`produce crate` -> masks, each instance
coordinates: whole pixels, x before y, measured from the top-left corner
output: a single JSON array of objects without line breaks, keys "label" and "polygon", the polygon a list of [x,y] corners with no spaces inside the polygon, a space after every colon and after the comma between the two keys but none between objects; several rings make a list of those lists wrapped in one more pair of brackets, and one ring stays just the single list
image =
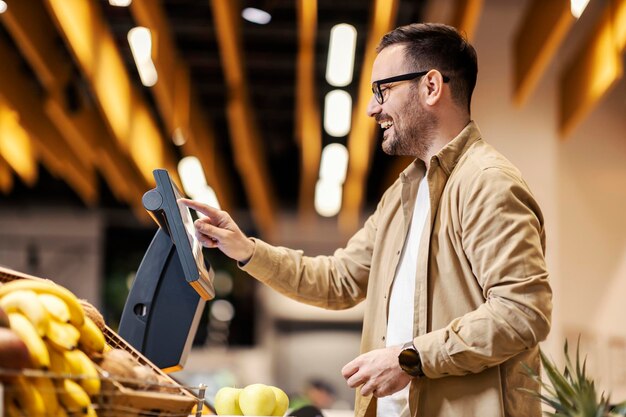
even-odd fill
[{"label": "produce crate", "polygon": [[[137,363],[148,367],[161,376],[161,381],[155,388],[162,391],[142,389],[134,389],[122,384],[122,381],[109,377],[102,377],[102,389],[98,398],[93,401],[99,417],[132,417],[147,416],[162,417],[189,416],[194,406],[199,403],[199,399],[188,389],[183,387],[162,371],[106,325],[103,331],[107,345],[112,348],[122,349],[130,353]],[[16,271],[0,266],[0,282],[7,282],[19,279],[32,279],[39,280],[44,279]]]}]

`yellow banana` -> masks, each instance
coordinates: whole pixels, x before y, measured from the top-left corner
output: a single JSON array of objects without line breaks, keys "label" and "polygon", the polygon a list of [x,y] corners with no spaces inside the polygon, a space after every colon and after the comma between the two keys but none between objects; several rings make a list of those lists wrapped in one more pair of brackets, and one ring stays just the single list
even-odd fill
[{"label": "yellow banana", "polygon": [[44,402],[47,415],[52,416],[57,416],[57,412],[60,407],[57,397],[56,388],[51,379],[46,377],[41,377],[33,379],[33,383],[38,390],[41,395]]},{"label": "yellow banana", "polygon": [[80,333],[71,323],[64,323],[51,319],[48,330],[45,336],[48,341],[56,348],[60,350],[73,350],[77,345],[80,337]]},{"label": "yellow banana", "polygon": [[69,414],[76,413],[80,413],[85,414],[90,406],[91,402],[88,395],[79,384],[70,379],[64,379],[59,388],[59,399],[61,404],[65,406],[66,410]]},{"label": "yellow banana", "polygon": [[70,375],[71,371],[64,354],[60,351],[47,340],[45,343],[49,353],[50,361],[50,365],[49,370],[54,373],[58,376],[65,375]]},{"label": "yellow banana", "polygon": [[38,294],[45,293],[56,295],[66,303],[70,313],[70,321],[75,327],[79,328],[83,324],[85,315],[83,309],[75,295],[64,287],[55,284],[51,281],[45,280],[23,279],[19,279],[3,284],[0,288],[0,298],[11,292],[18,290],[31,290]]},{"label": "yellow banana", "polygon": [[23,413],[13,401],[5,401],[5,412],[7,417],[25,417]]},{"label": "yellow banana", "polygon": [[67,351],[63,354],[69,366],[72,375],[81,378],[76,380],[89,396],[93,396],[99,394],[101,385],[98,372],[90,358],[82,351],[77,349],[71,351]]},{"label": "yellow banana", "polygon": [[47,311],[37,296],[35,292],[28,290],[15,290],[5,295],[0,298],[0,305],[7,313],[12,312],[19,312],[26,316],[35,327],[40,336],[42,336],[46,333],[50,319]]},{"label": "yellow banana", "polygon": [[21,410],[24,410],[26,415],[30,417],[42,417],[46,416],[46,405],[43,397],[37,387],[23,375],[20,375],[14,379],[14,385],[16,389],[16,397]]},{"label": "yellow banana", "polygon": [[104,349],[105,345],[105,339],[103,333],[93,321],[90,317],[86,316],[85,321],[83,325],[80,329],[80,334],[79,345],[84,349],[91,352],[97,352],[102,353]]},{"label": "yellow banana", "polygon": [[11,328],[22,340],[26,344],[35,367],[40,368],[48,369],[50,365],[50,359],[48,351],[43,341],[30,321],[26,317],[19,313],[8,313]]},{"label": "yellow banana", "polygon": [[86,417],[98,417],[96,412],[94,408],[90,405],[88,408],[86,413],[85,414]]},{"label": "yellow banana", "polygon": [[41,293],[37,295],[39,299],[49,314],[55,319],[61,322],[70,322],[70,314],[69,309],[66,303],[59,297],[53,294],[45,293]]}]

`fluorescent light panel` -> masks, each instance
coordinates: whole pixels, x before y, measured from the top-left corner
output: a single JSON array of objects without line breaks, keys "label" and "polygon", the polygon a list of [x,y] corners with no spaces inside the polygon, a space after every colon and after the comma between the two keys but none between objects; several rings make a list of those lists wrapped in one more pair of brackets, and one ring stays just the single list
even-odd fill
[{"label": "fluorescent light panel", "polygon": [[151,56],[152,44],[151,32],[148,28],[142,27],[136,27],[129,30],[128,35],[128,41],[130,45],[132,54],[139,73],[142,84],[147,87],[150,87],[155,85],[158,79],[158,75]]},{"label": "fluorescent light panel", "polygon": [[257,8],[249,7],[243,9],[242,13],[242,17],[246,20],[254,23],[263,25],[269,23],[271,20],[271,15],[265,11]]},{"label": "fluorescent light panel", "polygon": [[570,0],[570,9],[573,16],[577,19],[581,16],[587,6],[589,2],[589,0]]},{"label": "fluorescent light panel", "polygon": [[322,216],[327,217],[332,217],[340,212],[342,200],[342,185],[331,181],[318,180],[316,184],[315,191],[314,204],[316,212]]},{"label": "fluorescent light panel", "polygon": [[345,136],[349,133],[351,125],[351,120],[352,100],[350,94],[342,90],[333,90],[325,95],[324,122],[324,130],[330,135],[336,137],[341,137]]},{"label": "fluorescent light panel", "polygon": [[324,147],[321,156],[319,179],[332,182],[339,184],[343,184],[345,180],[347,171],[349,154],[347,148],[343,145],[339,143],[333,143]]},{"label": "fluorescent light panel", "polygon": [[113,6],[122,7],[128,7],[132,2],[132,0],[109,0],[109,4]]},{"label": "fluorescent light panel", "polygon": [[178,164],[178,172],[182,182],[184,192],[189,196],[193,198],[201,192],[207,183],[201,163],[197,157],[189,156],[181,159]]},{"label": "fluorescent light panel", "polygon": [[341,87],[349,85],[352,82],[357,30],[351,25],[343,23],[334,26],[331,30],[330,36],[328,56],[326,72],[326,79],[329,84],[336,87]]}]

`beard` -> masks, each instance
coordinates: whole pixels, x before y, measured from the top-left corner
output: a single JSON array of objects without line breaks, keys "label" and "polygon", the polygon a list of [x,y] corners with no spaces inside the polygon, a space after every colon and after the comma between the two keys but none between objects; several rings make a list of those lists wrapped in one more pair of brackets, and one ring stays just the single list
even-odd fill
[{"label": "beard", "polygon": [[[438,120],[436,116],[425,108],[425,107],[420,101],[416,99],[405,110],[406,117],[393,121],[392,131],[385,131],[383,135],[382,150],[389,155],[404,156],[412,156],[423,160],[426,156],[434,140],[434,133],[438,125]],[[383,120],[391,118],[382,114],[377,117]]]}]

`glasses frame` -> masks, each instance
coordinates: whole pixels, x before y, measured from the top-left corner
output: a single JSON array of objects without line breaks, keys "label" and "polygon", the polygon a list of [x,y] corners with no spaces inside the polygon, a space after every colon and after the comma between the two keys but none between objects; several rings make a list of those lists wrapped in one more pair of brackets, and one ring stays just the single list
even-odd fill
[{"label": "glasses frame", "polygon": [[[372,82],[372,92],[376,100],[379,104],[383,104],[385,100],[383,93],[386,89],[381,89],[381,84],[387,84],[395,82],[413,80],[423,76],[432,70],[427,70],[418,72],[404,74],[383,79]],[[445,83],[449,82],[450,78],[442,74],[443,82]]]}]

